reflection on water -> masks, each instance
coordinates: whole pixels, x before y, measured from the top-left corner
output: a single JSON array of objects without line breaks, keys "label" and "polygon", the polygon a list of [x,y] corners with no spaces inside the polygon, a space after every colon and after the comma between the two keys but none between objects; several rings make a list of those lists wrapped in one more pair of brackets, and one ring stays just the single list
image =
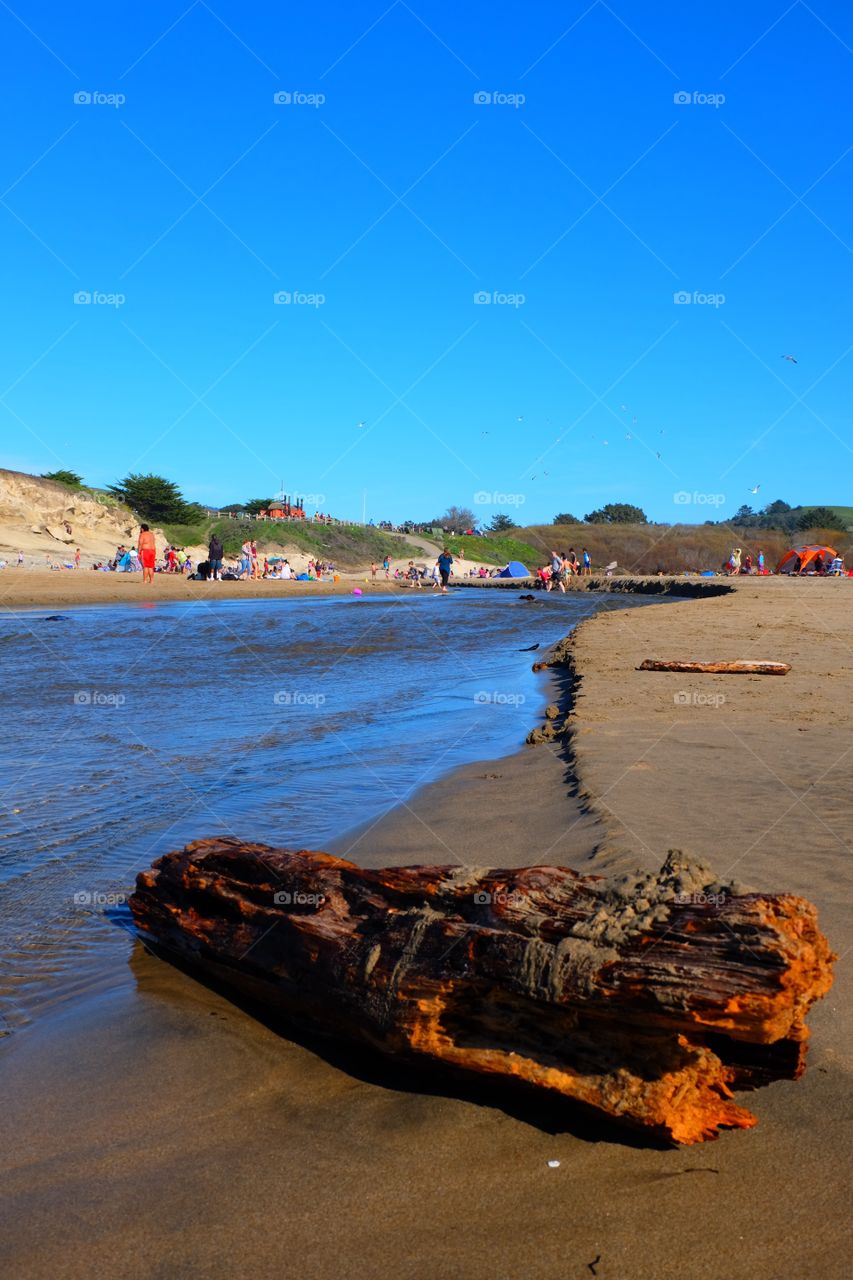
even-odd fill
[{"label": "reflection on water", "polygon": [[316,847],[398,803],[415,788],[462,762],[504,754],[519,746],[540,709],[545,686],[520,646],[551,644],[596,606],[588,597],[544,598],[535,606],[520,604],[514,593],[462,592],[445,597],[213,602],[68,610],[57,622],[38,611],[0,615],[0,673],[5,711],[0,800],[0,997],[6,998],[7,1025],[28,1018],[41,1003],[88,988],[127,951],[127,937],[104,917],[132,888],[134,875],[159,855],[198,837],[226,833],[277,844]]}]

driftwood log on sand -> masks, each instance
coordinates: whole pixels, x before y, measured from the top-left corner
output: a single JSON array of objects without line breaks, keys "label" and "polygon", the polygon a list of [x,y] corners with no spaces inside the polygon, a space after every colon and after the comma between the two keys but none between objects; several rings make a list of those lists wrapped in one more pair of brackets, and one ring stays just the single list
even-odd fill
[{"label": "driftwood log on sand", "polygon": [[830,987],[832,955],[809,902],[796,896],[756,894],[717,882],[712,874],[672,851],[660,872],[608,880],[549,865],[508,871],[433,865],[367,870],[324,853],[285,850],[224,838],[198,841],[159,859],[139,877],[130,905],[140,936],[179,961],[189,963],[310,1031],[372,1047],[402,1063],[434,1064],[468,1074],[505,1078],[578,1101],[626,1123],[685,1144],[715,1137],[719,1127],[752,1127],[756,1118],[732,1100],[732,1091],[802,1074],[808,1032],[803,1020],[811,1004]]},{"label": "driftwood log on sand", "polygon": [[739,661],[699,662],[668,660],[646,659],[639,665],[638,670],[700,674],[741,674],[764,675],[786,675],[791,669],[790,665],[782,662],[764,661]]}]

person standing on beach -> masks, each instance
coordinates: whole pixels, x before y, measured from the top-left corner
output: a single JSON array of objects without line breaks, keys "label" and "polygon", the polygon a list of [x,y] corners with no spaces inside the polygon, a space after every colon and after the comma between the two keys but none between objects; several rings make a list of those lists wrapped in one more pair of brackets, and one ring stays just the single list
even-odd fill
[{"label": "person standing on beach", "polygon": [[249,578],[251,570],[251,541],[245,540],[241,547],[241,553],[239,579]]},{"label": "person standing on beach", "polygon": [[763,551],[759,551],[758,554],[757,565],[758,563],[758,573],[763,575],[765,566],[765,559]]},{"label": "person standing on beach", "polygon": [[78,546],[75,551],[74,559],[74,563],[75,569],[80,569],[81,552]]},{"label": "person standing on beach", "polygon": [[437,565],[441,582],[441,592],[446,594],[453,563],[453,557],[449,550],[445,547],[437,560]]},{"label": "person standing on beach", "polygon": [[156,546],[154,536],[147,524],[142,524],[137,546],[143,572],[142,584],[153,584],[156,558]]},{"label": "person standing on beach", "polygon": [[591,558],[587,548],[582,548],[582,576],[591,576]]},{"label": "person standing on beach", "polygon": [[391,564],[390,559],[388,555],[386,555],[383,560],[383,567],[386,581],[390,579],[390,570]]},{"label": "person standing on beach", "polygon": [[210,536],[208,552],[209,572],[210,580],[221,581],[222,564],[224,556],[224,550],[220,539],[215,533]]}]

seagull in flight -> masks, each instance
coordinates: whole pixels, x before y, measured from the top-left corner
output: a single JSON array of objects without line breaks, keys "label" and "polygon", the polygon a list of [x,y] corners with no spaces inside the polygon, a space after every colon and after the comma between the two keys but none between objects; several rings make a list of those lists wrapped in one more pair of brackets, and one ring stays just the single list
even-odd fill
[{"label": "seagull in flight", "polygon": [[760,484],[756,484],[755,486],[750,488],[749,492],[753,494],[757,494],[760,489]]},{"label": "seagull in flight", "polygon": [[364,428],[367,424],[363,421],[359,421],[357,424],[358,429],[359,428]]},{"label": "seagull in flight", "polygon": [[798,362],[796,358],[792,355],[788,354],[781,357],[784,359],[792,363],[797,364]]}]

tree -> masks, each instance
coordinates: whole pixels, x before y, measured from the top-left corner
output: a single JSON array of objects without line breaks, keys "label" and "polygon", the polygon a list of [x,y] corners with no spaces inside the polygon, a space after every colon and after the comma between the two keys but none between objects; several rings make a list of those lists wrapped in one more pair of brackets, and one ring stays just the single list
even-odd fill
[{"label": "tree", "polygon": [[244,511],[252,515],[256,515],[262,510],[268,510],[273,504],[272,498],[255,498],[239,505],[239,509]]},{"label": "tree", "polygon": [[755,514],[752,508],[747,504],[743,504],[734,514],[732,518],[732,523],[735,524],[747,525],[753,521]]},{"label": "tree", "polygon": [[768,516],[779,515],[790,512],[792,509],[790,505],[782,500],[776,500],[764,507],[763,515]]},{"label": "tree", "polygon": [[637,506],[624,503],[610,503],[588,514],[584,518],[585,522],[596,524],[612,524],[616,523],[639,524],[648,524],[648,520],[644,512]]},{"label": "tree", "polygon": [[121,481],[108,487],[108,491],[132,508],[142,519],[158,523],[190,524],[203,517],[203,510],[198,504],[186,502],[176,484],[158,475],[131,473]]},{"label": "tree", "polygon": [[442,527],[445,531],[460,532],[474,527],[480,522],[470,509],[450,505],[444,515],[435,520],[434,524]]},{"label": "tree", "polygon": [[47,473],[42,473],[41,477],[64,485],[73,489],[78,489],[82,487],[83,483],[82,477],[73,471],[66,469],[61,469]]},{"label": "tree", "polygon": [[488,527],[490,532],[501,533],[514,529],[516,526],[514,521],[507,515],[502,513],[497,513],[493,518]]},{"label": "tree", "polygon": [[804,509],[797,520],[797,528],[802,531],[821,528],[840,530],[845,530],[845,523],[833,509],[823,506]]},{"label": "tree", "polygon": [[582,523],[580,520],[570,513],[558,513],[553,520],[553,525],[574,525]]}]

